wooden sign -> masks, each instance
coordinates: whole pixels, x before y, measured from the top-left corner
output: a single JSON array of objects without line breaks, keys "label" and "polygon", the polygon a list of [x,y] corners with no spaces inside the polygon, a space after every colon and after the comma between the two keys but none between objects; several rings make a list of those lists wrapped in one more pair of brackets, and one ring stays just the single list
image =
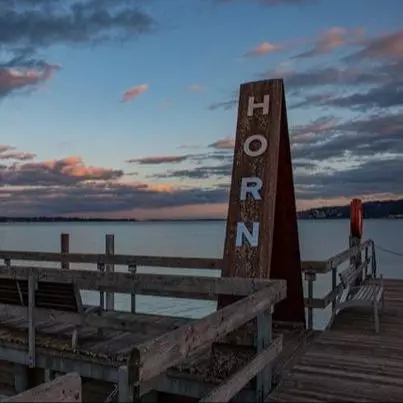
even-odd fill
[{"label": "wooden sign", "polygon": [[[281,278],[287,280],[287,298],[276,305],[272,319],[277,323],[301,327],[305,328],[305,313],[297,220],[289,138],[287,116],[283,80],[278,79],[246,83],[241,85],[230,197],[227,223],[222,277]],[[225,338],[222,342],[213,344],[212,355],[212,373],[218,377],[226,377],[233,373],[243,360],[255,354],[257,324],[255,320]],[[235,301],[236,297],[219,295],[218,309]]]},{"label": "wooden sign", "polygon": [[[305,313],[294,188],[286,107],[283,80],[277,79],[241,84],[232,177],[224,254],[223,277],[280,278],[287,280],[287,299],[276,306],[273,319],[282,322],[289,322],[305,326]],[[218,300],[219,308],[234,300],[222,297]]]}]

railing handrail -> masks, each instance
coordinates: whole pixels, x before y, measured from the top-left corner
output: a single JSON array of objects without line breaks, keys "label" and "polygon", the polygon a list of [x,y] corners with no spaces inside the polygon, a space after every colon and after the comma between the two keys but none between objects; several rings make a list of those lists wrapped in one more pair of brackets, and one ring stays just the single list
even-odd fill
[{"label": "railing handrail", "polygon": [[[334,305],[337,297],[341,291],[342,288],[340,284],[337,280],[337,271],[340,265],[350,259],[351,264],[359,264],[362,270],[367,272],[368,264],[372,262],[372,267],[373,275],[375,274],[376,268],[375,244],[372,239],[366,239],[368,240],[359,243],[359,244],[346,249],[331,257],[326,262],[326,270],[320,271],[314,269],[305,271],[305,278],[308,282],[308,296],[305,300],[305,304],[308,309],[308,328],[313,329],[313,309],[325,309],[332,302],[332,309],[335,309]],[[323,298],[314,298],[313,293],[313,284],[316,279],[317,274],[324,274],[332,271],[332,282],[330,291]],[[363,249],[365,252],[365,258],[363,262],[361,261]],[[360,261],[355,261],[356,257],[360,257]],[[369,249],[371,251],[371,255],[369,258]]]},{"label": "railing handrail", "polygon": [[[188,257],[166,256],[140,255],[118,254],[78,253],[64,253],[56,252],[34,251],[6,250],[0,250],[0,259],[7,260],[35,261],[52,262],[75,263],[102,264],[109,264],[139,266],[191,269],[221,270],[223,263],[223,258],[217,258]],[[301,267],[302,271],[310,271],[323,272],[328,261],[301,261]]]},{"label": "railing handrail", "polygon": [[158,337],[138,344],[132,350],[128,362],[130,384],[138,385],[159,375],[169,368],[183,362],[195,353],[217,341],[257,317],[265,320],[265,312],[271,312],[271,308],[286,297],[287,289],[285,280],[278,280],[269,286],[238,301],[228,305],[202,318],[173,330]]}]

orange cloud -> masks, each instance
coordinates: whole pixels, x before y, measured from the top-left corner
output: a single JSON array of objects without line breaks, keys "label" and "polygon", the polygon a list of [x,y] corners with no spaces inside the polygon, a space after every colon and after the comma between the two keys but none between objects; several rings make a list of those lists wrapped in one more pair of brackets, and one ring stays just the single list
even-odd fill
[{"label": "orange cloud", "polygon": [[380,37],[369,40],[367,42],[363,49],[351,56],[351,58],[358,59],[384,59],[403,58],[403,29],[395,32],[384,35]]},{"label": "orange cloud", "polygon": [[0,68],[0,96],[4,96],[13,91],[25,88],[26,87],[32,87],[42,82],[48,81],[53,75],[55,71],[59,70],[62,67],[59,65],[47,64],[41,69],[31,69],[22,67],[20,68],[15,67],[11,68]]},{"label": "orange cloud", "polygon": [[265,55],[271,53],[282,50],[282,46],[272,44],[268,42],[263,42],[258,45],[252,49],[244,53],[244,57],[252,57]]},{"label": "orange cloud", "polygon": [[305,52],[299,54],[294,58],[307,58],[330,53],[342,46],[350,44],[350,45],[358,43],[358,40],[362,39],[364,32],[362,29],[349,29],[338,27],[333,27],[320,34],[317,38],[314,44],[311,49]]},{"label": "orange cloud", "polygon": [[235,138],[233,137],[226,137],[226,138],[218,140],[215,142],[210,144],[208,147],[219,149],[233,149],[235,145]]},{"label": "orange cloud", "polygon": [[121,101],[123,102],[127,102],[132,100],[136,98],[140,95],[148,91],[149,87],[147,84],[142,84],[135,87],[130,88],[128,89],[123,93]]}]

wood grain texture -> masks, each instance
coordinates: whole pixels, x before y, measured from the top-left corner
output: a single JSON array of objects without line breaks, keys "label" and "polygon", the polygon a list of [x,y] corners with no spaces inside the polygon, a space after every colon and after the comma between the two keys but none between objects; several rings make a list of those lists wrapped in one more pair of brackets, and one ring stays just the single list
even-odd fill
[{"label": "wood grain texture", "polygon": [[181,327],[156,339],[149,340],[134,347],[129,362],[130,378],[134,383],[148,380],[160,374],[170,367],[184,361],[193,353],[201,348],[206,347],[213,342],[218,340],[232,331],[268,309],[286,296],[286,282],[279,280],[271,285],[257,292],[196,321]]},{"label": "wood grain texture", "polygon": [[277,175],[278,179],[277,184],[276,194],[272,252],[270,263],[270,277],[285,279],[287,282],[287,298],[277,305],[273,316],[273,320],[301,324],[305,326],[305,312],[302,275],[300,268],[301,265],[296,207],[291,156],[288,124],[284,86],[282,85],[278,95],[281,100],[282,105],[280,115],[280,128],[278,150],[278,168]]},{"label": "wood grain texture", "polygon": [[[298,236],[287,118],[283,81],[279,79],[260,81],[242,84],[240,90],[237,126],[229,206],[222,272],[222,277],[282,278],[287,280],[288,296],[276,310],[276,320],[298,322],[305,322],[304,306]],[[240,248],[235,245],[237,224],[242,221],[248,223],[259,222],[260,226],[258,247],[250,246],[246,241]],[[262,200],[256,200],[249,195],[245,201],[241,201],[240,196],[242,178],[251,176],[261,178],[263,185],[260,194]],[[244,143],[251,135],[260,134],[267,140],[268,146],[266,151],[258,157],[248,156],[244,151]],[[256,104],[262,102],[266,94],[270,96],[269,113],[265,115],[262,108],[256,108],[252,117],[247,115],[249,98],[253,96]],[[218,302],[219,308],[234,300],[229,297],[221,297]]]},{"label": "wood grain texture", "polygon": [[219,294],[240,296],[246,296],[273,284],[277,281],[263,279],[229,278],[221,278],[205,276],[188,276],[145,274],[136,274],[117,272],[103,272],[92,270],[64,270],[52,268],[17,266],[0,266],[0,278],[26,280],[31,272],[39,282],[68,283],[73,283],[80,289],[101,291],[109,291],[123,293],[181,297],[199,299],[215,299]]},{"label": "wood grain texture", "polygon": [[237,394],[257,373],[261,371],[278,357],[282,349],[283,338],[280,336],[273,340],[269,347],[268,347],[258,354],[247,364],[234,374],[221,385],[214,389],[199,401],[200,403],[215,402],[227,402]]},{"label": "wood grain texture", "polygon": [[380,316],[381,332],[377,335],[373,330],[374,323],[372,310],[355,308],[348,309],[339,313],[336,317],[331,329],[325,331],[309,346],[304,354],[298,358],[290,370],[284,376],[279,386],[269,397],[266,401],[275,402],[299,402],[303,401],[320,402],[356,402],[401,402],[403,397],[403,340],[401,336],[403,332],[403,280],[388,279],[384,281],[385,293],[385,312]]},{"label": "wood grain texture", "polygon": [[57,378],[51,382],[44,383],[34,388],[30,389],[12,397],[2,400],[4,402],[13,402],[17,403],[30,402],[47,402],[51,403],[56,402],[82,402],[81,377],[76,373],[71,373]]},{"label": "wood grain texture", "polygon": [[[147,266],[190,269],[194,268],[204,270],[221,270],[223,263],[223,259],[211,258],[193,258],[175,257],[153,256],[131,255],[116,254],[114,255],[106,253],[104,254],[80,253],[59,253],[35,251],[0,250],[0,259],[7,261],[14,260],[27,261],[60,262],[97,264],[98,263],[122,265]],[[326,261],[301,261],[301,267],[302,271],[309,271],[323,272],[326,268]]]}]

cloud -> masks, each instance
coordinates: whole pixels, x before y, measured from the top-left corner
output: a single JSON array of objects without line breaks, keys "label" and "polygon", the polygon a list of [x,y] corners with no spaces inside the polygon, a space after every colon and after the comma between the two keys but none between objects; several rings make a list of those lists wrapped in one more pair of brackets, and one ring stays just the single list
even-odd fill
[{"label": "cloud", "polygon": [[133,164],[149,165],[179,163],[183,161],[184,161],[190,157],[189,155],[179,155],[177,156],[157,156],[149,157],[135,158],[127,160],[127,163]]},{"label": "cloud", "polygon": [[[227,189],[211,187],[180,187],[165,183],[124,182],[124,174],[122,170],[109,168],[88,166],[81,157],[71,156],[62,159],[32,162],[17,161],[7,165],[0,165],[0,201],[4,214],[13,215],[83,215],[94,214],[118,215],[125,211],[130,212],[136,209],[150,210],[157,209],[175,208],[183,206],[206,205],[227,202],[228,196]],[[13,147],[7,146],[0,146],[1,152],[8,152]]]},{"label": "cloud", "polygon": [[263,42],[258,45],[252,49],[244,53],[243,57],[251,57],[260,56],[275,52],[282,50],[282,47],[278,45],[272,44],[268,42]]},{"label": "cloud", "polygon": [[208,108],[211,111],[219,109],[229,110],[233,108],[238,104],[238,100],[236,99],[231,99],[231,100],[220,102],[214,103],[209,105]]},{"label": "cloud", "polygon": [[123,94],[121,100],[123,102],[128,102],[133,100],[143,93],[147,92],[149,88],[147,84],[143,84],[127,89]]},{"label": "cloud", "polygon": [[8,145],[0,145],[0,160],[4,160],[25,161],[32,160],[36,157],[35,153],[24,152],[16,150],[16,148],[12,146]]},{"label": "cloud", "polygon": [[348,61],[353,61],[369,59],[379,59],[384,60],[399,59],[403,59],[403,30],[399,30],[394,32],[367,40],[365,43],[363,48],[345,58]]},{"label": "cloud", "polygon": [[38,85],[51,79],[56,71],[61,70],[59,65],[46,64],[33,68],[28,67],[23,63],[19,66],[15,63],[8,62],[7,67],[0,64],[0,98],[4,97],[14,92],[26,89],[36,89]]},{"label": "cloud", "polygon": [[123,171],[110,169],[99,167],[86,166],[82,158],[75,156],[71,156],[63,159],[38,162],[31,162],[27,163],[13,164],[5,168],[0,171],[0,186],[73,186],[88,181],[104,181],[117,179],[123,177]]},{"label": "cloud", "polygon": [[318,139],[318,135],[325,133],[334,128],[337,121],[334,117],[330,116],[322,116],[305,125],[294,126],[291,130],[291,142],[293,146],[299,144],[303,144],[310,143]]},{"label": "cloud", "polygon": [[192,168],[176,170],[170,170],[166,172],[152,175],[153,178],[158,178],[181,179],[181,180],[188,179],[193,180],[210,179],[214,177],[214,179],[228,178],[232,171],[232,162],[226,162],[225,164],[215,165],[206,165]]},{"label": "cloud", "polygon": [[187,87],[188,90],[192,92],[201,92],[205,91],[206,87],[200,84],[192,84]]},{"label": "cloud", "polygon": [[139,9],[138,2],[102,0],[88,0],[80,1],[66,0],[36,1],[18,0],[6,1],[1,2],[0,23],[0,45],[8,45],[25,49],[42,48],[60,44],[96,44],[101,42],[126,40],[132,37],[151,32],[155,29],[156,24],[152,17]]},{"label": "cloud", "polygon": [[220,4],[233,3],[238,1],[241,2],[241,1],[260,4],[266,6],[279,6],[284,5],[295,6],[309,4],[314,3],[319,0],[214,0],[212,1],[218,4]]},{"label": "cloud", "polygon": [[[340,162],[358,159],[358,163],[364,158],[370,159],[376,155],[376,158],[403,154],[403,116],[399,113],[394,114],[387,113],[366,116],[359,119],[343,121],[337,123],[329,121],[325,128],[317,127],[316,131],[309,129],[300,128],[301,133],[305,130],[312,134],[310,141],[296,143],[293,149],[293,157],[296,159],[304,159],[313,162],[322,162],[331,159],[339,159]],[[372,179],[368,176],[369,187]]]},{"label": "cloud", "polygon": [[337,49],[345,45],[358,44],[357,40],[362,38],[364,32],[360,29],[349,29],[338,27],[333,27],[324,32],[319,35],[311,49],[294,56],[294,58],[308,58],[331,53]]},{"label": "cloud", "polygon": [[101,0],[1,0],[0,5],[0,99],[16,91],[27,90],[32,91],[39,84],[49,80],[61,66],[48,63],[35,57],[38,53],[57,45],[66,45],[81,46],[115,42],[121,43],[156,30],[157,24],[151,16],[140,9],[138,2]]},{"label": "cloud", "polygon": [[219,149],[228,149],[233,150],[233,149],[235,145],[235,138],[233,137],[225,137],[227,138],[217,140],[217,141],[212,143],[207,146],[209,147]]}]

